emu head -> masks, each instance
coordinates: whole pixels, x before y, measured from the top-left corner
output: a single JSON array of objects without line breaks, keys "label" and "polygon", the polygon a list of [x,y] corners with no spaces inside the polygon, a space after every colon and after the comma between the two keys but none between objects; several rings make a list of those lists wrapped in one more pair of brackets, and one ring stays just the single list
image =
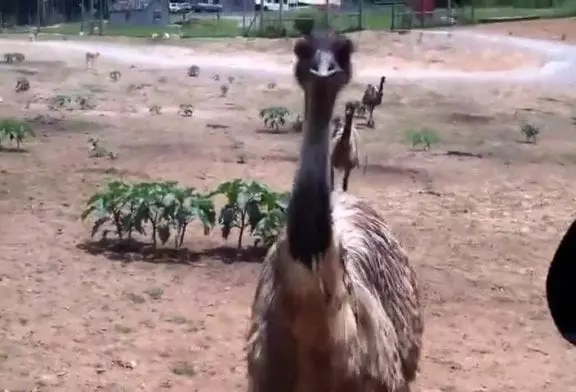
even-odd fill
[{"label": "emu head", "polygon": [[384,76],[382,76],[380,80],[379,88],[378,90],[379,94],[382,94],[383,89],[383,85],[384,85],[386,81],[386,77]]},{"label": "emu head", "polygon": [[346,119],[351,118],[353,118],[356,107],[356,106],[355,102],[350,101],[346,103],[345,108],[345,117]]},{"label": "emu head", "polygon": [[348,39],[344,37],[324,34],[320,33],[316,33],[300,40],[296,44],[294,50],[297,60],[295,68],[295,78],[302,89],[306,92],[313,92],[320,94],[328,99],[335,99],[337,93],[350,81],[352,74],[351,56],[354,49],[352,42]]}]

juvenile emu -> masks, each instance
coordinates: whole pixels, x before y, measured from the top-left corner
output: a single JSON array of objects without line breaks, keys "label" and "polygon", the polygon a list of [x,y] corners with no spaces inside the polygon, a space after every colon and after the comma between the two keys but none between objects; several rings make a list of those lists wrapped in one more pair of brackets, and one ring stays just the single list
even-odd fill
[{"label": "juvenile emu", "polygon": [[351,78],[352,42],[344,38],[313,35],[299,41],[294,49],[297,59],[294,76],[305,93],[307,108],[300,158],[288,211],[287,228],[267,255],[257,284],[247,345],[249,392],[409,392],[411,383],[415,378],[420,355],[423,329],[416,278],[403,249],[390,232],[379,213],[368,204],[346,193],[330,192],[329,173],[330,122],[337,95]]},{"label": "juvenile emu", "polygon": [[334,171],[338,170],[343,172],[343,191],[346,192],[348,188],[348,182],[351,171],[359,165],[358,150],[358,137],[356,128],[352,125],[355,110],[355,106],[354,102],[348,102],[346,105],[344,125],[338,124],[332,136],[331,169],[331,189],[334,190]]},{"label": "juvenile emu", "polygon": [[383,86],[386,80],[386,76],[381,76],[380,82],[378,90],[371,84],[367,86],[362,98],[362,104],[368,109],[369,115],[366,125],[370,128],[374,128],[375,122],[374,124],[373,113],[375,107],[381,105],[383,96]]}]

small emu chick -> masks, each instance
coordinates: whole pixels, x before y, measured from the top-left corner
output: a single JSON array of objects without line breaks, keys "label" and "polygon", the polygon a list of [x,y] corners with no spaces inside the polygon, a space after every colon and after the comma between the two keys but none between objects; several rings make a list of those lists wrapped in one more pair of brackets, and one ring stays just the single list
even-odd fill
[{"label": "small emu chick", "polygon": [[332,142],[333,146],[331,156],[331,189],[334,190],[334,170],[343,171],[343,191],[346,192],[348,188],[348,182],[351,171],[355,168],[359,166],[358,149],[358,138],[357,131],[352,124],[355,110],[355,106],[353,102],[348,102],[346,105],[345,117],[344,124],[339,123],[332,136]]},{"label": "small emu chick", "polygon": [[90,68],[93,66],[94,66],[96,60],[100,55],[100,53],[98,52],[86,52],[85,57],[85,62],[86,68]]},{"label": "small emu chick", "polygon": [[248,392],[409,392],[411,383],[415,378],[420,357],[423,326],[416,276],[403,249],[389,230],[380,214],[367,203],[347,193],[331,192],[329,180],[330,136],[330,121],[338,94],[349,82],[352,74],[351,57],[353,49],[352,42],[344,37],[321,35],[314,33],[296,43],[295,78],[304,92],[307,107],[299,162],[288,208],[286,229],[268,252],[259,277],[254,298],[247,346]]},{"label": "small emu chick", "polygon": [[386,80],[386,76],[381,76],[380,82],[378,91],[374,86],[370,84],[366,87],[364,94],[362,98],[362,104],[368,109],[369,115],[366,125],[370,128],[374,128],[375,125],[373,117],[373,112],[376,106],[381,105],[383,96],[383,86]]},{"label": "small emu chick", "polygon": [[200,70],[200,69],[197,65],[193,65],[188,68],[188,72],[187,73],[189,77],[195,77],[199,76]]}]

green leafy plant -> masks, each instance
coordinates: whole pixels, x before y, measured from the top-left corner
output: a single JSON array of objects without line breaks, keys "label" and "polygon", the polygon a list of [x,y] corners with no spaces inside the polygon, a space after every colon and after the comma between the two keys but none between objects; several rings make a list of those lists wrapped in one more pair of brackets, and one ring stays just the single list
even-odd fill
[{"label": "green leafy plant", "polygon": [[407,132],[407,141],[411,144],[412,148],[416,148],[421,145],[426,150],[430,149],[431,145],[436,143],[440,140],[436,132],[432,129],[424,128],[424,129],[414,131],[413,130]]},{"label": "green leafy plant", "polygon": [[227,239],[234,228],[239,229],[237,247],[242,248],[243,235],[247,230],[256,236],[255,245],[269,245],[274,241],[283,225],[285,218],[280,216],[282,209],[282,196],[272,191],[265,185],[255,181],[245,181],[240,178],[220,184],[213,193],[224,195],[227,200],[219,215],[223,239]]},{"label": "green leafy plant", "polygon": [[229,90],[229,85],[225,84],[222,84],[220,87],[220,97],[226,97]]},{"label": "green leafy plant", "polygon": [[65,95],[56,95],[50,99],[48,106],[48,109],[52,111],[60,110],[68,108],[72,101],[72,100],[69,96]]},{"label": "green leafy plant", "polygon": [[194,109],[193,105],[189,104],[180,104],[179,106],[179,110],[178,112],[181,117],[192,117],[193,115]]},{"label": "green leafy plant", "polygon": [[216,214],[212,200],[208,197],[201,194],[193,188],[182,188],[174,187],[171,193],[166,194],[162,201],[164,210],[165,217],[169,217],[170,225],[167,227],[163,227],[163,233],[169,237],[170,233],[170,229],[175,229],[175,234],[174,239],[176,248],[181,248],[187,228],[190,222],[197,219],[202,223],[204,230],[204,234],[207,235],[215,225]]},{"label": "green leafy plant", "polygon": [[276,106],[273,106],[262,109],[259,114],[260,118],[262,118],[266,127],[279,131],[280,127],[286,125],[286,116],[290,115],[290,111],[286,107]]},{"label": "green leafy plant", "polygon": [[3,139],[8,139],[12,143],[16,143],[16,148],[20,150],[21,145],[27,137],[35,137],[35,134],[30,124],[15,118],[5,118],[0,120],[0,145]]},{"label": "green leafy plant", "polygon": [[307,11],[298,12],[295,16],[293,23],[293,28],[301,34],[303,35],[307,35],[311,33],[316,23],[317,16],[316,12]]},{"label": "green leafy plant", "polygon": [[[85,220],[89,215],[93,215],[95,219],[92,226],[91,237],[94,237],[101,228],[108,224],[113,226],[119,239],[124,239],[126,233],[131,240],[134,228],[135,204],[136,200],[132,199],[132,185],[126,183],[121,181],[112,181],[106,185],[105,189],[94,194],[87,202],[87,207],[81,215],[81,220]],[[106,237],[110,230],[104,228],[102,237]]]},{"label": "green leafy plant", "polygon": [[75,100],[76,103],[80,109],[81,110],[92,110],[96,108],[96,105],[89,97],[85,96],[77,96]]},{"label": "green leafy plant", "polygon": [[[132,234],[136,232],[143,235],[147,235],[147,228],[151,228],[150,235],[154,250],[159,242],[164,246],[173,235],[175,248],[181,248],[189,223],[196,219],[200,221],[204,228],[204,233],[208,234],[215,224],[216,213],[211,199],[192,188],[182,188],[175,182],[144,182],[131,185],[121,181],[113,181],[107,185],[103,191],[97,193],[88,200],[88,206],[81,216],[82,221],[90,215],[94,215],[95,219],[92,230],[92,237],[106,224],[112,224],[119,239],[132,239]],[[110,230],[103,230],[104,238]]]},{"label": "green leafy plant", "polygon": [[91,137],[88,141],[90,148],[89,147],[90,153],[89,152],[90,157],[96,158],[107,157],[112,160],[118,158],[117,154],[113,152],[108,150],[98,138]]},{"label": "green leafy plant", "polygon": [[523,123],[520,128],[521,132],[524,136],[527,143],[535,143],[537,142],[537,138],[540,133],[540,129],[536,126],[532,124],[528,123]]},{"label": "green leafy plant", "polygon": [[282,194],[274,194],[273,197],[266,199],[265,212],[252,233],[255,238],[254,245],[268,248],[273,245],[281,231],[286,225],[288,203],[289,201],[289,193],[284,193]]}]

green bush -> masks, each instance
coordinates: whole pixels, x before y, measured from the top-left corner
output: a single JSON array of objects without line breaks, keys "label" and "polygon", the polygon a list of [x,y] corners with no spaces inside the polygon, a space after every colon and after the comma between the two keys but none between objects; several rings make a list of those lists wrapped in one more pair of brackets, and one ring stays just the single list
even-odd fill
[{"label": "green bush", "polygon": [[301,34],[305,35],[310,34],[316,25],[316,21],[318,17],[318,12],[307,10],[309,11],[301,11],[296,14],[293,23],[293,29]]},{"label": "green bush", "polygon": [[261,33],[261,37],[266,38],[281,38],[286,37],[288,36],[288,32],[287,30],[282,24],[278,23],[273,23],[265,25]]},{"label": "green bush", "polygon": [[255,181],[245,181],[240,178],[220,184],[212,195],[225,195],[226,203],[220,212],[219,221],[222,231],[222,237],[227,240],[233,228],[239,229],[237,247],[241,249],[243,236],[247,228],[256,239],[254,245],[268,247],[273,244],[284,225],[288,198],[287,194],[282,194],[271,191],[267,186]]},{"label": "green bush", "polygon": [[[163,245],[173,236],[175,248],[180,248],[183,242],[188,225],[194,220],[198,220],[204,225],[204,233],[208,234],[214,225],[215,221],[215,213],[213,204],[209,197],[201,194],[193,188],[182,188],[175,182],[158,182],[130,184],[120,181],[113,181],[108,184],[104,190],[93,195],[87,202],[88,208],[82,213],[81,220],[86,219],[90,214],[95,217],[91,233],[92,237],[102,228],[108,224],[114,229],[119,239],[131,239],[134,232],[144,235],[151,229],[148,235],[151,237],[154,249],[159,239]],[[103,237],[107,236],[110,230],[103,230]]]},{"label": "green bush", "polygon": [[31,126],[27,122],[14,118],[4,118],[0,120],[0,147],[3,140],[8,139],[10,143],[16,143],[16,147],[19,151],[21,145],[27,137],[35,137],[35,134]]},{"label": "green bush", "polygon": [[234,228],[238,229],[238,248],[242,247],[243,234],[247,231],[255,238],[254,246],[268,248],[274,243],[285,224],[288,199],[288,194],[273,192],[265,185],[258,182],[236,179],[222,183],[212,192],[203,194],[192,188],[181,187],[175,182],[146,182],[131,184],[121,181],[112,181],[101,191],[93,195],[87,202],[87,207],[81,216],[82,221],[92,215],[94,219],[91,235],[93,238],[100,230],[104,239],[111,232],[115,233],[119,240],[132,240],[134,233],[150,237],[154,250],[159,242],[163,245],[173,238],[175,248],[181,249],[189,223],[197,220],[203,225],[205,235],[209,234],[216,223],[216,214],[212,197],[222,195],[226,198],[226,203],[220,212],[218,219],[223,239],[227,239]]},{"label": "green bush", "polygon": [[411,130],[406,133],[407,141],[411,144],[412,148],[416,148],[421,145],[426,150],[430,149],[431,145],[436,143],[440,141],[439,137],[435,131],[431,129],[424,128],[420,130]]}]

